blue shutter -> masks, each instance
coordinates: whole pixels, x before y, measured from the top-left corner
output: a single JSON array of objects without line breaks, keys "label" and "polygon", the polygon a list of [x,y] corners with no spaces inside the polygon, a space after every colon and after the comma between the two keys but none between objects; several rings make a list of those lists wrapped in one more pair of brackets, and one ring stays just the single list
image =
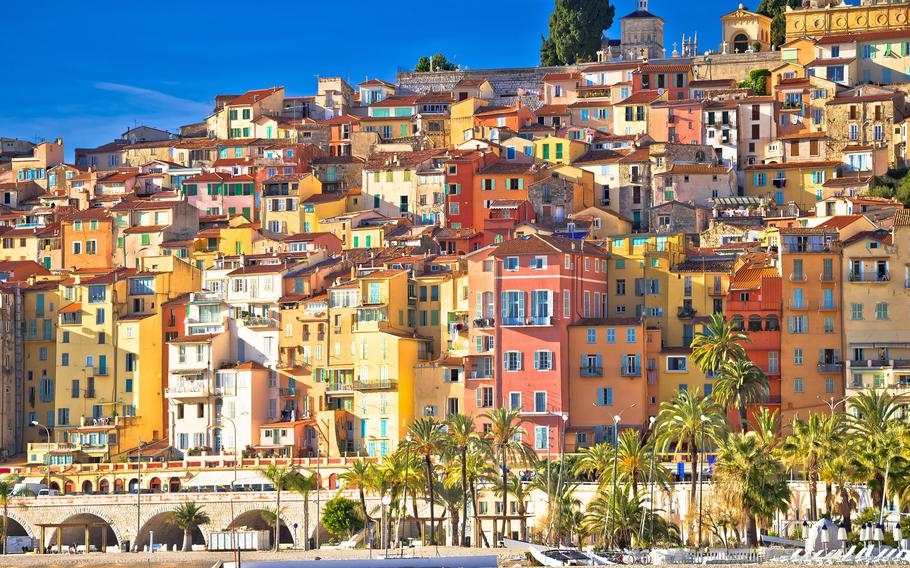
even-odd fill
[{"label": "blue shutter", "polygon": [[501,314],[504,321],[508,315],[508,296],[507,292],[501,292]]}]

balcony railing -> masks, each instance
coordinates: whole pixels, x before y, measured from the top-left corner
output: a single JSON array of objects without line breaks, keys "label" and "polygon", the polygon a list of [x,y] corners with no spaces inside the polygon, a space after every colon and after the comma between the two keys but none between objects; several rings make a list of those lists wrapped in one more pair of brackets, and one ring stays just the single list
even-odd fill
[{"label": "balcony railing", "polygon": [[297,392],[297,388],[291,388],[283,387],[279,389],[279,397],[292,397],[296,396]]},{"label": "balcony railing", "polygon": [[630,377],[636,377],[641,376],[641,372],[642,372],[640,367],[635,367],[623,366],[621,369],[621,376]]},{"label": "balcony railing", "polygon": [[277,326],[277,322],[275,319],[267,317],[244,317],[242,320],[244,326],[251,328],[271,328]]},{"label": "balcony railing", "polygon": [[206,291],[202,292],[196,292],[191,295],[190,303],[214,303],[223,301],[223,295],[219,292],[215,292]]},{"label": "balcony railing", "polygon": [[523,318],[513,317],[509,317],[503,318],[502,326],[507,327],[531,327],[548,326],[552,325],[552,318],[549,316],[537,316],[535,317],[527,317]]},{"label": "balcony railing", "polygon": [[581,366],[580,369],[580,375],[583,377],[603,377],[603,367],[593,366]]},{"label": "balcony railing", "polygon": [[375,381],[355,381],[353,385],[354,390],[364,391],[385,390],[392,390],[397,388],[398,384],[397,380],[379,380]]},{"label": "balcony railing", "polygon": [[492,372],[485,372],[471,371],[468,375],[468,379],[475,379],[480,380],[493,379],[493,375]]},{"label": "balcony railing", "polygon": [[797,301],[791,300],[788,304],[788,308],[793,311],[805,311],[809,310],[809,303],[807,300]]},{"label": "balcony railing", "polygon": [[677,310],[677,317],[681,319],[690,319],[695,316],[696,311],[693,307],[681,306]]},{"label": "balcony railing", "polygon": [[784,248],[786,252],[791,254],[808,253],[815,253],[836,252],[837,248],[837,245],[832,243],[803,243],[789,244],[785,243]]},{"label": "balcony railing", "polygon": [[850,360],[850,368],[868,368],[899,367],[910,367],[910,360],[906,359],[882,359],[877,359]]},{"label": "balcony railing", "polygon": [[838,307],[834,304],[833,303],[829,304],[824,302],[819,305],[818,311],[823,312],[830,312],[837,311]]},{"label": "balcony railing", "polygon": [[493,328],[495,324],[495,318],[477,318],[472,321],[474,321],[474,325],[476,329],[486,329]]},{"label": "balcony railing", "polygon": [[709,287],[708,288],[708,294],[711,296],[721,296],[725,295],[725,290],[724,292],[723,286],[715,287],[716,286],[711,286]]},{"label": "balcony railing", "polygon": [[849,275],[849,280],[852,282],[885,282],[890,281],[890,273],[887,271],[883,272],[873,271],[865,271],[853,272],[851,271]]},{"label": "balcony railing", "polygon": [[793,272],[795,273],[790,273],[789,278],[790,281],[795,282],[805,282],[807,279],[805,273],[797,273]]},{"label": "balcony railing", "polygon": [[330,393],[353,392],[353,383],[345,382],[326,382],[326,392]]},{"label": "balcony railing", "polygon": [[207,381],[179,381],[169,385],[165,390],[165,396],[174,398],[185,397],[206,397],[211,393]]},{"label": "balcony railing", "polygon": [[820,361],[817,365],[819,372],[825,373],[829,373],[840,372],[840,371],[844,363],[837,361]]}]

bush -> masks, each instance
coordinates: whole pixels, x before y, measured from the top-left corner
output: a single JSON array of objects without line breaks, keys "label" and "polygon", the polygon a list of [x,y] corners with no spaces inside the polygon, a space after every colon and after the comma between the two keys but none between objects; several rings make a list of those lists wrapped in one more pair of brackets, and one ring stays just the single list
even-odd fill
[{"label": "bush", "polygon": [[359,531],[363,527],[364,523],[358,511],[359,505],[353,500],[338,496],[332,499],[326,503],[322,516],[322,523],[329,532],[339,537],[349,538],[352,533]]}]

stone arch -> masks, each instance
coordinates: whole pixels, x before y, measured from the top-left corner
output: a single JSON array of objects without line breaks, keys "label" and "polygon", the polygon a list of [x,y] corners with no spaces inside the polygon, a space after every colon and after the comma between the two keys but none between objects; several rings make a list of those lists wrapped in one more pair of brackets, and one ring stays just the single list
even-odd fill
[{"label": "stone arch", "polygon": [[[169,523],[168,519],[170,515],[176,508],[175,506],[160,506],[152,509],[141,518],[139,534],[135,542],[140,550],[149,545],[151,532],[154,532],[154,543],[166,545],[168,549],[172,549],[175,545],[180,548],[183,542],[183,530],[176,526]],[[193,532],[193,544],[207,545],[208,540],[208,532],[201,527],[197,527]]]},{"label": "stone arch", "polygon": [[732,49],[735,54],[739,49],[739,53],[743,53],[750,48],[751,41],[748,35],[744,31],[736,30],[732,35]]},{"label": "stone arch", "polygon": [[91,480],[84,480],[81,485],[80,489],[82,494],[91,494],[93,491],[93,485]]},{"label": "stone arch", "polygon": [[[262,518],[262,513],[271,507],[260,504],[255,504],[235,509],[235,517],[233,521],[237,527],[246,526],[256,530],[270,530],[273,536],[274,527],[269,526]],[[297,536],[293,528],[293,522],[288,522],[288,511],[282,506],[284,512],[280,517],[281,521],[279,531],[281,544],[292,544],[297,548]],[[230,530],[232,521],[229,515],[226,516],[227,524],[222,530]]]},{"label": "stone arch", "polygon": [[[108,537],[107,546],[116,546],[124,537],[124,533],[112,517],[97,508],[83,506],[70,509],[60,515],[55,522],[59,524],[70,521],[82,521],[103,522],[107,524]],[[62,540],[62,546],[66,547],[74,543],[80,546],[84,541],[84,535],[80,529],[63,529]],[[90,533],[90,544],[101,550],[101,537],[99,529],[92,529]],[[47,546],[57,545],[57,530],[49,530],[47,534]]]},{"label": "stone arch", "polygon": [[106,494],[110,493],[111,488],[110,487],[110,481],[106,478],[101,478],[98,483],[98,494]]},{"label": "stone arch", "polygon": [[21,535],[13,532],[14,525],[11,522],[9,530],[9,536],[28,536],[32,538],[37,538],[37,531],[33,525],[18,513],[10,507],[7,514],[9,519],[21,527],[25,534]]}]

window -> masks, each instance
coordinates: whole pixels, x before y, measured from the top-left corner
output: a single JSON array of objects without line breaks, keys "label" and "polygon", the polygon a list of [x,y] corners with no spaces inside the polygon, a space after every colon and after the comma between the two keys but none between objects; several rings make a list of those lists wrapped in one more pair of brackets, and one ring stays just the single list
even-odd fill
[{"label": "window", "polygon": [[607,387],[605,388],[599,388],[597,391],[597,406],[613,406],[613,387]]},{"label": "window", "polygon": [[544,256],[538,256],[532,258],[530,262],[530,266],[532,269],[539,270],[546,269],[547,265],[547,258]]},{"label": "window", "polygon": [[627,328],[627,343],[636,343],[636,328],[635,328],[629,327],[631,328]]},{"label": "window", "polygon": [[509,392],[509,409],[519,411],[521,410],[521,392]]},{"label": "window", "polygon": [[851,303],[851,320],[863,320],[863,304],[859,303]]},{"label": "window", "polygon": [[504,261],[504,269],[506,270],[513,271],[518,270],[519,264],[519,257],[506,257]]},{"label": "window", "polygon": [[540,413],[547,412],[547,391],[534,391],[534,412]]},{"label": "window", "polygon": [[88,293],[89,303],[100,303],[105,302],[106,298],[106,286],[102,285],[92,285],[87,288],[89,288]]},{"label": "window", "polygon": [[543,350],[541,351],[535,351],[535,370],[552,370],[552,361],[553,353],[550,351]]},{"label": "window", "polygon": [[587,343],[590,344],[595,344],[596,342],[596,328],[588,328],[587,331]]},{"label": "window", "polygon": [[609,344],[614,344],[616,341],[616,330],[613,328],[607,328],[606,333],[606,343]]},{"label": "window", "polygon": [[794,351],[794,365],[802,365],[803,363],[803,352],[802,348],[795,348]]},{"label": "window", "polygon": [[520,371],[522,368],[522,352],[516,351],[508,351],[504,353],[503,359],[504,369],[507,371]]},{"label": "window", "polygon": [[667,372],[687,372],[687,356],[667,356]]},{"label": "window", "polygon": [[793,389],[794,393],[803,393],[804,386],[803,383],[803,379],[798,377],[794,378]]},{"label": "window", "polygon": [[535,426],[535,450],[547,450],[549,447],[549,428],[546,426]]},{"label": "window", "polygon": [[888,313],[888,303],[884,302],[880,302],[876,304],[876,320],[889,320]]}]

